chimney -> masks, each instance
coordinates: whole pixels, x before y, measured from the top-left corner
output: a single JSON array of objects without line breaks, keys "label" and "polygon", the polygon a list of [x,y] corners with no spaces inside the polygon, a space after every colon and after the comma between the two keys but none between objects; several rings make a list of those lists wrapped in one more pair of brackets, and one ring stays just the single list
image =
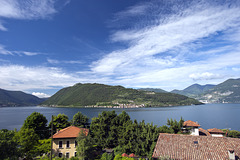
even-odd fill
[{"label": "chimney", "polygon": [[60,132],[59,131],[59,129],[56,129],[56,133]]},{"label": "chimney", "polygon": [[228,152],[229,156],[229,160],[235,160],[235,153],[233,149],[229,149]]}]

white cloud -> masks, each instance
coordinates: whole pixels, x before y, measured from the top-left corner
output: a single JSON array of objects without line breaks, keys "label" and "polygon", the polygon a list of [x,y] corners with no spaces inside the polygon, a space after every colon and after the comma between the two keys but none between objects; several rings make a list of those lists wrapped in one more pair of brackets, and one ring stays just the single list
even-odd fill
[{"label": "white cloud", "polygon": [[47,98],[51,96],[49,95],[44,93],[38,92],[34,92],[31,94],[40,98]]},{"label": "white cloud", "polygon": [[[56,0],[40,0],[42,1],[36,0],[29,0],[25,1],[19,0],[1,0],[0,3],[0,19],[1,20],[1,18],[18,19],[39,19],[47,18],[53,14],[57,12],[54,7],[55,1]],[[0,25],[0,30],[6,31],[7,30],[6,27],[4,27],[1,21],[0,20]]]},{"label": "white cloud", "polygon": [[118,69],[128,65],[137,61],[141,61],[142,58],[155,55],[163,54],[167,51],[180,46],[214,34],[219,31],[222,31],[230,27],[234,27],[239,24],[240,14],[240,8],[227,8],[224,6],[212,7],[206,8],[204,5],[203,10],[201,10],[194,8],[189,9],[183,13],[179,15],[175,15],[170,17],[162,24],[158,24],[152,25],[140,30],[120,31],[115,32],[111,38],[115,41],[124,42],[128,42],[130,46],[124,50],[113,51],[98,61],[93,63],[92,68],[93,72],[111,74],[115,73]]},{"label": "white cloud", "polygon": [[47,59],[48,63],[55,64],[65,63],[66,64],[81,64],[84,62],[80,61],[75,61],[71,60],[67,61],[61,61],[53,59],[48,59],[50,58]]},{"label": "white cloud", "polygon": [[24,51],[13,51],[7,50],[5,46],[0,44],[0,54],[9,55],[17,55],[21,56],[24,55],[29,56],[33,56],[41,54],[41,53],[34,52]]},{"label": "white cloud", "polygon": [[20,90],[41,89],[51,89],[59,86],[64,87],[72,85],[81,81],[82,79],[79,78],[74,76],[75,75],[65,73],[65,72],[58,68],[42,67],[27,67],[19,65],[7,65],[3,66],[0,66],[0,88],[2,88],[12,90]]},{"label": "white cloud", "polygon": [[210,72],[206,72],[202,73],[194,73],[188,76],[194,80],[206,80],[217,79],[222,78],[222,76],[218,74],[208,73]]}]

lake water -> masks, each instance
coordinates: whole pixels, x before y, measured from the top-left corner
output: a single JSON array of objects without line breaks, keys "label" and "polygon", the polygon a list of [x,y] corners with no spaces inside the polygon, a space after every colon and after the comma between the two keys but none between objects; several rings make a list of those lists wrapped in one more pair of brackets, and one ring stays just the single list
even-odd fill
[{"label": "lake water", "polygon": [[150,108],[122,109],[111,109],[89,108],[61,108],[41,107],[37,106],[29,107],[4,107],[0,108],[0,129],[7,129],[12,130],[15,128],[19,130],[27,117],[34,111],[42,113],[50,122],[51,115],[56,115],[60,113],[64,113],[71,119],[76,112],[81,112],[91,118],[95,117],[103,111],[115,110],[117,114],[121,113],[124,110],[129,114],[132,120],[137,119],[135,120],[140,121],[145,120],[146,123],[151,123],[152,121],[154,125],[162,126],[160,125],[166,125],[166,123],[168,118],[179,120],[182,116],[184,120],[189,120],[196,121],[200,124],[202,128],[206,129],[213,128],[218,128],[222,129],[225,128],[229,128],[233,130],[240,130],[240,104],[205,104],[207,105],[187,106],[166,107]]}]

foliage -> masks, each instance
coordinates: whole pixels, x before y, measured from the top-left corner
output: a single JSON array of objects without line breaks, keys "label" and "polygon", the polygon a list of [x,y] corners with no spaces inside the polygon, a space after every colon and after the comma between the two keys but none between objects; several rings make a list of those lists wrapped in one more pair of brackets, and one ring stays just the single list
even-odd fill
[{"label": "foliage", "polygon": [[53,133],[56,133],[57,128],[58,129],[62,129],[67,127],[70,126],[70,122],[68,120],[68,116],[64,114],[58,114],[57,116],[53,116],[53,121],[50,121],[49,125],[48,126],[50,129],[51,127],[52,122],[53,124]]},{"label": "foliage", "polygon": [[202,104],[196,100],[189,98],[185,96],[171,93],[157,93],[153,92],[153,94],[147,94],[150,92],[136,90],[134,89],[125,88],[121,86],[112,86],[93,83],[95,84],[80,84],[80,83],[70,87],[64,88],[59,91],[47,100],[41,104],[45,105],[70,106],[87,106],[103,104],[109,105],[110,104],[116,104],[121,103],[130,104],[128,103],[135,104],[145,104],[145,106],[166,106],[181,105]]},{"label": "foliage", "polygon": [[115,156],[114,159],[115,160],[134,160],[134,158],[128,157],[122,157],[121,154],[119,154]]},{"label": "foliage", "polygon": [[167,121],[167,125],[169,125],[172,130],[173,130],[175,134],[181,132],[181,130],[183,126],[184,120],[182,118],[181,116],[181,118],[178,123],[176,120],[169,119],[171,120],[168,119]]},{"label": "foliage", "polygon": [[115,154],[128,153],[133,153],[142,156],[147,156],[151,158],[156,142],[160,132],[170,132],[168,131],[174,132],[166,126],[162,128],[159,128],[151,123],[152,124],[147,124],[143,121],[139,123],[135,120],[134,122],[131,121],[129,115],[124,111],[118,115],[113,111],[104,111],[96,117],[92,119],[92,122],[90,126],[90,136],[92,139],[94,144],[102,148],[114,148]]},{"label": "foliage", "polygon": [[51,150],[51,139],[42,139],[44,140],[39,140],[39,142],[37,146],[36,145],[35,150],[37,154],[37,155],[41,155],[49,153]]},{"label": "foliage", "polygon": [[73,126],[81,127],[86,128],[87,127],[89,118],[81,113],[82,112],[79,112],[74,115],[72,120],[71,123]]},{"label": "foliage", "polygon": [[23,154],[20,156],[27,157],[25,158],[30,159],[37,155],[36,149],[36,145],[37,147],[39,142],[39,137],[35,132],[33,129],[26,128],[21,128],[19,132],[16,134],[15,139],[17,140],[20,147],[20,152]]},{"label": "foliage", "polygon": [[23,126],[21,127],[24,129],[33,129],[36,134],[40,137],[40,139],[48,138],[49,136],[49,132],[47,126],[47,122],[48,122],[45,116],[42,116],[44,115],[37,112],[33,112],[30,116],[28,116],[24,122]]},{"label": "foliage", "polygon": [[227,131],[227,137],[238,138],[240,138],[240,131],[234,130],[230,130],[224,129],[222,130],[226,133]]},{"label": "foliage", "polygon": [[102,160],[113,160],[113,158],[114,158],[112,154],[109,154],[105,152],[105,153],[102,154],[101,159]]},{"label": "foliage", "polygon": [[91,141],[88,141],[87,136],[83,132],[81,129],[81,133],[80,131],[78,138],[77,136],[77,143],[78,145],[76,151],[77,151],[77,155],[80,160],[83,160],[87,158],[87,157],[91,157],[91,152],[92,148],[91,150],[92,144],[91,146]]},{"label": "foliage", "polygon": [[2,129],[1,131],[0,129],[0,159],[4,159],[8,158],[10,159],[14,159],[18,157],[17,143],[14,139],[14,137],[16,133],[15,131],[10,131],[6,129]]}]

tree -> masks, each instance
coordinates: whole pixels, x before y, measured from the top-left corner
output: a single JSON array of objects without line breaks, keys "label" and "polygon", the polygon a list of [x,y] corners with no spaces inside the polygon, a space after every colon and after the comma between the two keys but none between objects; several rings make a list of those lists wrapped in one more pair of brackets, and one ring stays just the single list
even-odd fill
[{"label": "tree", "polygon": [[73,126],[82,127],[86,128],[87,127],[89,118],[81,113],[82,112],[79,112],[74,115],[72,120],[71,123]]},{"label": "tree", "polygon": [[91,154],[92,148],[91,150],[92,146],[91,141],[89,140],[83,131],[84,130],[81,130],[78,137],[77,138],[77,143],[78,145],[76,151],[77,149],[77,154],[79,159],[81,160],[85,160],[84,159],[92,156]]},{"label": "tree", "polygon": [[57,129],[62,129],[67,127],[70,126],[70,122],[68,120],[68,116],[64,114],[58,114],[57,116],[53,116],[53,122],[51,121],[48,126],[49,126],[50,129],[52,122],[53,124],[53,131],[55,134]]},{"label": "tree", "polygon": [[21,127],[24,129],[33,129],[36,134],[40,137],[40,139],[48,138],[49,136],[49,132],[47,126],[47,122],[48,122],[45,116],[42,116],[44,115],[37,112],[33,112],[30,116],[28,116],[24,122],[23,126]]},{"label": "tree", "polygon": [[183,126],[184,120],[182,118],[182,116],[178,123],[176,120],[170,119],[171,120],[167,119],[167,125],[169,125],[172,130],[173,128],[173,130],[175,134],[181,131],[181,130]]},{"label": "tree", "polygon": [[18,145],[16,141],[15,142],[14,137],[16,133],[16,131],[10,131],[6,129],[2,129],[1,131],[0,129],[0,159],[4,159],[8,158],[13,159],[17,158],[19,153],[18,154],[17,145]]},{"label": "tree", "polygon": [[17,140],[20,147],[21,148],[19,148],[22,155],[20,156],[23,156],[27,158],[27,159],[31,159],[35,156],[37,155],[36,149],[36,145],[37,147],[39,141],[39,137],[35,132],[33,129],[26,128],[21,128],[19,132],[16,134],[15,139]]}]

